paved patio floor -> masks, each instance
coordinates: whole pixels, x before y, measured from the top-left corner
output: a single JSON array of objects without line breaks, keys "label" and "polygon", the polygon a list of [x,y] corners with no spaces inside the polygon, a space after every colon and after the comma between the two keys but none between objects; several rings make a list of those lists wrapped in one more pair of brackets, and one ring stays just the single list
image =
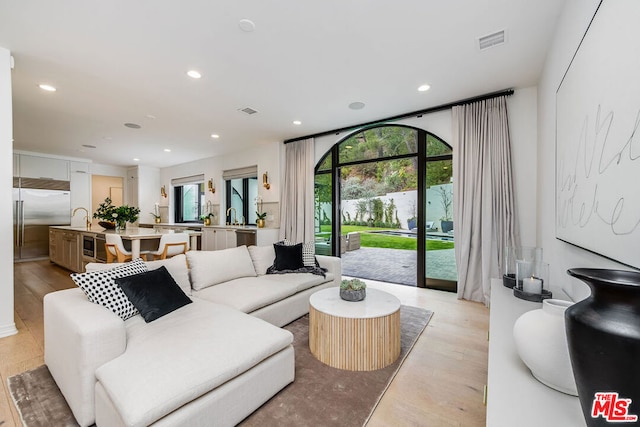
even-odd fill
[{"label": "paved patio floor", "polygon": [[[361,247],[360,249],[344,253],[342,257],[342,271],[343,275],[407,285],[416,287],[417,251],[411,250]],[[457,271],[455,261],[454,249],[427,251],[426,264],[427,278],[455,281],[457,280]]]}]

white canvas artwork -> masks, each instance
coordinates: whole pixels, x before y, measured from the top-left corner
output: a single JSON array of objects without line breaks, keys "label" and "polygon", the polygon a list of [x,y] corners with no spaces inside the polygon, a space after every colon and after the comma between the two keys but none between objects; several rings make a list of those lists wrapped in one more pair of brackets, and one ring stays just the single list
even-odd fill
[{"label": "white canvas artwork", "polygon": [[636,268],[640,268],[640,45],[640,27],[637,22],[640,15],[640,0],[603,0],[598,9],[558,89],[556,100],[556,235],[559,239]]}]

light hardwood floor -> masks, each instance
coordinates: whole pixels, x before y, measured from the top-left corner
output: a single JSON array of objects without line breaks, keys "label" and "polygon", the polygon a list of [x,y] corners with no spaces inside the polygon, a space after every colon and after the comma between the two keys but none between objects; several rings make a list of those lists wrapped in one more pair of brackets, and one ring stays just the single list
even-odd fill
[{"label": "light hardwood floor", "polygon": [[[371,427],[386,426],[485,426],[486,409],[483,403],[483,388],[486,383],[487,370],[489,310],[481,304],[457,300],[455,294],[367,280],[368,286],[393,293],[406,305],[420,307],[434,311],[434,315],[380,402],[367,426]],[[74,286],[68,271],[45,261],[15,263],[15,320],[19,331],[17,335],[0,339],[0,378],[3,384],[0,390],[0,427],[20,426],[21,422],[7,389],[7,377],[43,365],[44,331],[42,301],[45,294]]]}]

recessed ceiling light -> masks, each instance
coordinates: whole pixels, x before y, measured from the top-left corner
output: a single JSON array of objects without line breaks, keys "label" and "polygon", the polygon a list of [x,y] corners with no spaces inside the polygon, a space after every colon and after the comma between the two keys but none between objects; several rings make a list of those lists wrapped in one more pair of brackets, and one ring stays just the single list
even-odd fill
[{"label": "recessed ceiling light", "polygon": [[419,86],[417,90],[421,92],[428,91],[430,89],[430,85],[425,84],[420,86]]},{"label": "recessed ceiling light", "polygon": [[54,87],[50,85],[46,84],[41,84],[37,85],[43,90],[51,92],[55,92],[57,89]]},{"label": "recessed ceiling light", "polygon": [[211,138],[218,139],[219,137],[219,135],[217,134],[211,134]]},{"label": "recessed ceiling light", "polygon": [[252,32],[255,30],[255,26],[254,22],[248,19],[241,19],[239,22],[239,27],[242,31],[247,32]]},{"label": "recessed ceiling light", "polygon": [[354,102],[350,104],[349,103],[349,108],[353,110],[359,110],[364,108],[365,106],[366,105],[362,102]]},{"label": "recessed ceiling light", "polygon": [[165,150],[164,148],[164,152],[171,152],[171,149],[166,148]]},{"label": "recessed ceiling light", "polygon": [[293,124],[296,125],[301,125],[302,123],[301,121],[297,120],[293,121]]},{"label": "recessed ceiling light", "polygon": [[151,114],[147,114],[145,117],[149,119],[156,119],[156,116],[155,116]]},{"label": "recessed ceiling light", "polygon": [[133,158],[133,161],[137,162],[141,160],[138,158]]},{"label": "recessed ceiling light", "polygon": [[200,73],[198,71],[194,70],[191,70],[187,72],[187,74],[188,76],[194,79],[199,79],[202,77]]},{"label": "recessed ceiling light", "polygon": [[142,127],[138,124],[134,123],[124,123],[124,126],[130,128],[135,129],[139,129]]},{"label": "recessed ceiling light", "polygon": [[107,136],[103,137],[103,139],[108,141],[114,139],[110,136]]},{"label": "recessed ceiling light", "polygon": [[96,146],[88,144],[82,144],[83,147],[94,149],[96,148]]}]

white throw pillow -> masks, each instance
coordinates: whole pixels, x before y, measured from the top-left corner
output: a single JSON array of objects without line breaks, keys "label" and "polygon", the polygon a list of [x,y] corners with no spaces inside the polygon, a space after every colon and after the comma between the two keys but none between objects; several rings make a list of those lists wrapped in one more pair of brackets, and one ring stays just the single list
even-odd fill
[{"label": "white throw pillow", "polygon": [[91,302],[102,305],[116,314],[124,320],[138,314],[138,311],[129,300],[120,287],[115,283],[115,279],[141,273],[147,272],[148,268],[142,260],[138,258],[128,263],[125,263],[114,268],[88,272],[84,273],[72,273],[71,278],[85,293]]},{"label": "white throw pillow", "polygon": [[167,259],[145,262],[149,270],[154,270],[164,266],[185,294],[191,295],[191,286],[187,261],[185,254],[179,254]]},{"label": "white throw pillow", "polygon": [[272,244],[268,246],[249,246],[248,249],[250,255],[257,275],[265,275],[268,268],[273,265],[275,257],[275,251]]},{"label": "white throw pillow", "polygon": [[[315,242],[305,242],[302,247],[303,255],[302,253],[303,259],[303,265],[306,267],[316,267],[315,250]],[[287,246],[292,246],[296,244],[286,239],[284,239],[281,243]]]},{"label": "white throw pillow", "polygon": [[247,247],[243,245],[239,247],[215,251],[190,251],[186,254],[190,271],[191,283],[194,290],[200,290],[210,286],[214,285],[234,279],[244,277],[256,277],[256,272],[252,260]]}]

